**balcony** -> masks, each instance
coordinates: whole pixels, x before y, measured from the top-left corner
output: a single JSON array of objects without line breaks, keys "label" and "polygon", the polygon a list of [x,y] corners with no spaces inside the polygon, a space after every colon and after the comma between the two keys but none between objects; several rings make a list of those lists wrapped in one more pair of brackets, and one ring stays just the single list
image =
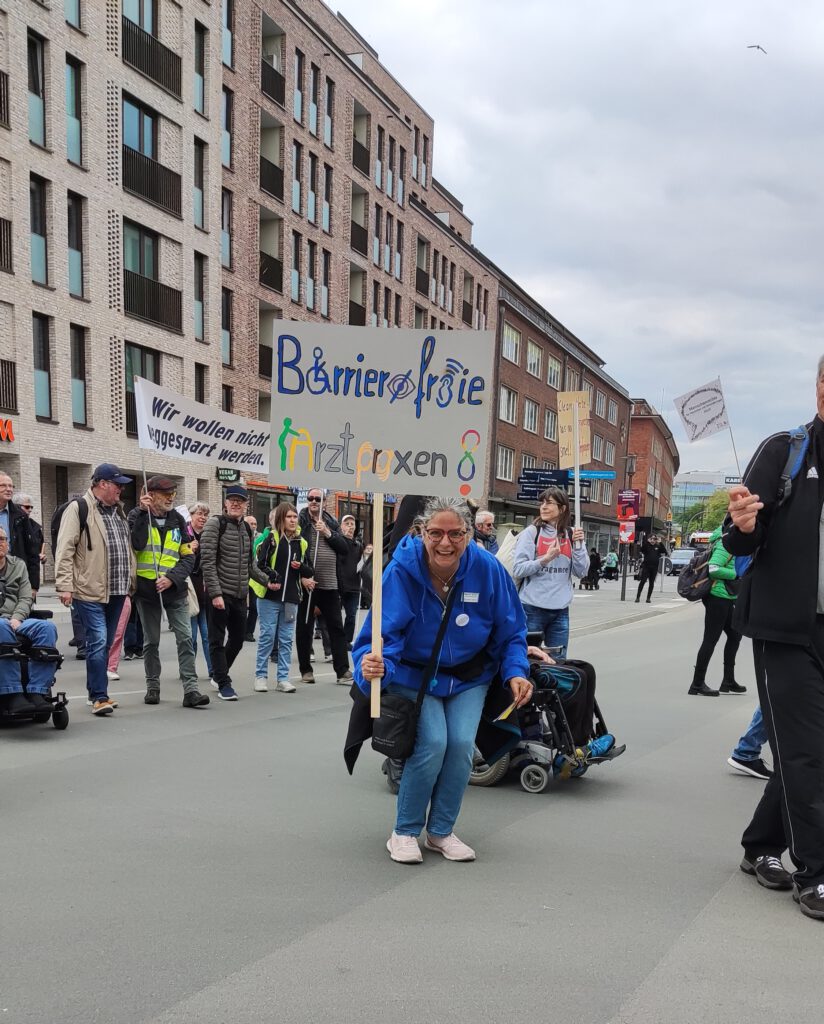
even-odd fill
[{"label": "balcony", "polygon": [[0,125],[10,128],[9,111],[9,106],[8,75],[5,71],[0,71]]},{"label": "balcony", "polygon": [[180,175],[141,153],[125,145],[123,145],[123,186],[124,190],[141,198],[176,217],[181,219],[181,179]]},{"label": "balcony", "polygon": [[416,266],[416,276],[415,278],[416,290],[420,295],[428,296],[429,290],[429,276],[425,269]]},{"label": "balcony", "polygon": [[361,326],[366,326],[366,308],[363,306],[351,300],[349,302],[349,314],[348,321],[350,325]]},{"label": "balcony", "polygon": [[284,186],[283,169],[272,162],[265,157],[260,156],[260,188],[270,195],[282,201],[284,197]]},{"label": "balcony", "polygon": [[354,221],[351,221],[351,228],[350,237],[351,247],[366,257],[368,250],[368,241],[367,228]]},{"label": "balcony", "polygon": [[283,289],[283,265],[281,261],[267,253],[259,251],[259,281],[263,286],[282,293]]},{"label": "balcony", "polygon": [[462,319],[465,324],[472,327],[473,321],[473,308],[470,302],[463,301],[462,306]]},{"label": "balcony", "polygon": [[269,345],[259,344],[258,349],[258,375],[270,379],[272,376],[273,358],[273,348]]},{"label": "balcony", "polygon": [[127,436],[134,437],[138,437],[138,426],[136,408],[136,397],[134,391],[127,390],[125,394],[125,408],[126,430]]},{"label": "balcony", "polygon": [[164,328],[182,334],[182,293],[178,290],[129,270],[124,270],[124,308],[127,315]]},{"label": "balcony", "polygon": [[181,57],[129,19],[123,16],[122,21],[122,54],[124,62],[151,80],[178,99],[182,98],[181,85]]},{"label": "balcony", "polygon": [[370,169],[370,150],[360,142],[357,138],[353,138],[353,153],[352,158],[354,166],[368,176]]},{"label": "balcony", "polygon": [[13,274],[12,237],[12,225],[11,221],[4,218],[0,218],[0,271]]},{"label": "balcony", "polygon": [[265,60],[261,60],[261,91],[268,97],[273,100],[281,106],[285,106],[285,78],[278,70]]}]

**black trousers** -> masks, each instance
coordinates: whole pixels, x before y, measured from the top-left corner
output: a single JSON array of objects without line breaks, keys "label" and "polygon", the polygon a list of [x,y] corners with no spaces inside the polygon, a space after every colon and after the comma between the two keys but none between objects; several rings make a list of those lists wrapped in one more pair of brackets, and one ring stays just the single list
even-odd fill
[{"label": "black trousers", "polygon": [[796,868],[794,879],[800,888],[824,883],[824,616],[818,615],[811,644],[807,647],[753,640],[755,668],[761,706],[775,762],[775,774],[768,782],[751,822],[742,836],[742,845],[751,856],[778,855],[787,847]]},{"label": "black trousers", "polygon": [[258,619],[257,596],[250,586],[248,593],[248,609],[246,627],[246,633],[250,635],[254,633]]},{"label": "black trousers", "polygon": [[705,681],[707,669],[716,646],[723,632],[727,637],[723,654],[723,677],[725,681],[733,681],[736,657],[742,636],[732,627],[732,619],[735,605],[734,601],[710,594],[704,599],[705,615],[703,640],[697,655],[693,683],[700,683]]},{"label": "black trousers", "polygon": [[305,673],[313,671],[309,658],[311,652],[315,626],[314,610],[315,606],[321,611],[329,633],[334,669],[339,679],[349,670],[348,650],[343,628],[340,597],[337,590],[323,590],[316,588],[310,592],[305,590],[298,612],[296,631],[296,642],[300,673]]},{"label": "black trousers", "polygon": [[640,600],[644,586],[648,581],[647,601],[651,599],[653,588],[658,572],[657,568],[652,568],[642,565],[636,600]]},{"label": "black trousers", "polygon": [[216,609],[209,599],[207,606],[207,614],[210,658],[212,663],[212,676],[218,686],[231,685],[229,670],[243,646],[246,632],[247,610],[246,598],[237,598],[223,595],[224,609]]}]

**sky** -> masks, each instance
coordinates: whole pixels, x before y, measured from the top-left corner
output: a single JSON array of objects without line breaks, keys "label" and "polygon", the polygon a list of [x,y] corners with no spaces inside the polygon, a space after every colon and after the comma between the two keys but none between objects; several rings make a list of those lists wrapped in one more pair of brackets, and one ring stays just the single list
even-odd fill
[{"label": "sky", "polygon": [[648,399],[667,419],[681,454],[681,470],[737,472],[729,431],[689,445],[672,399],[720,376],[742,470],[761,437],[813,418],[816,362],[824,352],[824,130],[824,5],[806,0],[665,0],[578,0],[574,3],[538,0],[327,0],[349,20],[378,52],[382,63],[435,120],[432,174],[464,203],[476,245],[602,358],[606,370],[634,396]]}]

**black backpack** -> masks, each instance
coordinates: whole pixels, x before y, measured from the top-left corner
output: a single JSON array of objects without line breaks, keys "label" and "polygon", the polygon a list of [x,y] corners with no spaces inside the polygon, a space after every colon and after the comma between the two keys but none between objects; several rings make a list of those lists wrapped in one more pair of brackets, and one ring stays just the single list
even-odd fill
[{"label": "black backpack", "polygon": [[57,542],[61,522],[66,509],[74,502],[78,504],[79,525],[81,535],[85,530],[88,550],[92,550],[92,545],[88,521],[89,508],[87,500],[82,497],[78,499],[72,499],[62,504],[55,509],[50,522],[50,530],[53,556],[56,556]]},{"label": "black backpack", "polygon": [[679,595],[689,601],[696,601],[701,600],[710,594],[713,582],[709,574],[709,566],[713,551],[713,546],[709,545],[705,550],[697,552],[686,567],[681,572],[678,577],[677,590]]}]

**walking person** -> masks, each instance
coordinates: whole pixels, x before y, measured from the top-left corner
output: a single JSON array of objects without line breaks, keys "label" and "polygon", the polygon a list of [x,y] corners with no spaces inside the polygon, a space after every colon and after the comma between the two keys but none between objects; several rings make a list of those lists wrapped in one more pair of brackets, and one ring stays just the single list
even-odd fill
[{"label": "walking person", "polygon": [[[382,689],[414,700],[425,685],[414,749],[405,763],[398,793],[395,826],[386,845],[392,860],[409,864],[423,861],[418,836],[426,828],[425,848],[453,861],[473,861],[476,852],[453,832],[472,768],[476,733],[489,687],[509,687],[517,707],[526,702],[532,694],[526,650],[526,624],[513,583],[504,567],[473,544],[469,507],[455,499],[432,498],[424,511],[422,537],[405,537],[396,548],[383,577],[382,652],[371,648],[371,611],[355,643],[354,658],[357,685],[365,696],[370,692],[370,680],[380,677]],[[423,677],[435,657],[434,677]]]},{"label": "walking person", "polygon": [[[716,696],[720,694],[744,694],[747,688],[738,684],[734,677],[736,655],[740,644],[741,634],[733,627],[733,616],[737,594],[735,559],[722,544],[722,528],[718,527],[710,537],[711,554],[708,570],[712,585],[710,592],[703,600],[705,611],[703,639],[697,655],[693,678],[688,691],[690,695]],[[723,678],[719,689],[710,688],[706,682],[706,675],[711,658],[722,632],[727,636],[723,654]]]},{"label": "walking person", "polygon": [[[248,607],[245,642],[255,643],[255,637],[254,633],[258,620],[257,598],[255,593],[250,585],[248,593]],[[257,541],[260,536],[256,517],[252,515],[245,515],[244,520],[249,526],[253,535],[253,547],[257,547]]]},{"label": "walking person", "polygon": [[315,589],[304,593],[298,613],[296,636],[301,682],[315,683],[310,659],[315,625],[314,608],[319,609],[324,618],[329,632],[333,664],[339,684],[348,685],[353,679],[349,666],[349,660],[341,613],[341,604],[337,575],[337,555],[346,553],[347,547],[339,531],[339,525],[333,516],[322,509],[323,491],[315,487],[308,492],[307,505],[298,516],[301,535],[308,543],[309,559],[314,571]]},{"label": "walking person", "polygon": [[107,664],[107,677],[109,682],[121,680],[118,669],[123,649],[123,643],[132,608],[131,596],[126,596],[109,652]]},{"label": "walking person", "polygon": [[136,575],[135,557],[131,544],[129,527],[120,500],[122,487],[133,481],[112,464],[100,464],[94,471],[90,488],[80,499],[71,501],[63,513],[57,538],[55,561],[55,585],[61,604],[77,611],[86,634],[86,667],[87,687],[94,715],[103,716],[111,714],[118,704],[109,698],[107,671],[108,653],[112,643],[126,596],[134,590]]},{"label": "walking person", "polygon": [[344,515],[341,520],[340,533],[346,545],[346,552],[337,553],[337,578],[343,612],[345,617],[343,627],[348,651],[352,650],[355,629],[361,594],[361,578],[359,568],[363,555],[363,548],[361,542],[355,535],[356,520],[352,515]]},{"label": "walking person", "polygon": [[[742,484],[730,488],[729,516],[732,522],[723,539],[726,549],[736,555],[754,555],[751,570],[744,575],[736,609],[736,625],[753,640],[755,670],[761,707],[774,760],[774,775],[767,783],[757,809],[741,840],[745,854],[740,867],[768,889],[790,889],[803,914],[824,920],[824,674],[824,552],[822,514],[824,503],[824,356],[817,366],[816,391],[817,416],[805,427],[803,445],[796,451],[796,442],[788,432],[776,433],[762,442],[745,471]],[[787,847],[795,869],[792,876],[782,867],[781,854]]]},{"label": "walking person", "polygon": [[197,597],[199,610],[197,615],[191,617],[191,631],[193,651],[196,659],[198,646],[198,633],[201,639],[203,654],[209,678],[212,679],[212,668],[209,650],[208,633],[207,596],[203,579],[200,544],[203,529],[210,515],[210,507],[205,502],[196,502],[188,507],[191,519],[189,526],[190,539],[189,546],[195,558],[190,578],[194,590]]},{"label": "walking person", "polygon": [[475,525],[473,537],[474,542],[492,555],[497,555],[499,547],[494,526],[494,513],[487,510],[479,510],[475,516]]},{"label": "walking person", "polygon": [[[37,580],[38,586],[42,575],[42,566],[46,559],[46,547],[42,525],[33,518],[34,502],[30,494],[23,492],[15,492],[12,498],[12,504],[17,506],[27,518],[30,537],[30,543],[29,547],[37,550],[40,567]],[[37,593],[37,586],[33,590],[33,600],[36,601]]]},{"label": "walking person", "polygon": [[26,566],[34,599],[35,601],[40,584],[40,558],[41,544],[32,530],[28,512],[14,502],[14,485],[12,479],[7,473],[0,471],[0,526],[5,530],[9,545],[9,554],[22,560]]},{"label": "walking person", "polygon": [[764,762],[761,756],[763,747],[768,738],[760,705],[755,711],[747,731],[740,739],[736,747],[727,761],[730,766],[740,773],[762,780],[769,780],[774,773]]},{"label": "walking person", "polygon": [[308,543],[300,534],[297,511],[294,505],[283,501],[270,512],[271,530],[264,531],[256,551],[257,568],[268,578],[268,585],[264,586],[254,579],[248,584],[257,597],[259,630],[254,688],[256,692],[266,692],[268,688],[268,663],[270,656],[276,657],[277,667],[276,691],[291,693],[297,689],[289,680],[291,658],[297,612],[303,588],[310,591],[314,588],[314,572],[307,558]]},{"label": "walking person", "polygon": [[528,631],[542,632],[546,646],[552,650],[554,658],[566,658],[569,634],[569,607],[574,597],[573,576],[579,579],[586,575],[589,567],[589,555],[584,545],[584,531],[579,527],[570,530],[571,512],[568,496],[561,488],[551,487],[541,493],[539,513],[531,525],[521,532],[516,543],[513,564],[513,577],[523,582],[519,595],[526,617]]},{"label": "walking person", "polygon": [[640,602],[644,585],[648,584],[646,603],[651,603],[651,599],[654,585],[659,569],[661,558],[668,555],[666,547],[654,533],[645,538],[641,546],[641,566],[638,578],[639,582],[635,603]]},{"label": "walking person", "polygon": [[201,564],[207,597],[209,646],[213,680],[221,700],[234,702],[238,699],[229,671],[244,644],[247,618],[247,597],[250,578],[268,587],[270,579],[257,568],[253,556],[253,536],[251,528],[244,520],[248,498],[247,490],[239,483],[227,487],[223,513],[208,520],[202,531],[200,542]]},{"label": "walking person", "polygon": [[197,708],[210,704],[210,697],[199,691],[191,635],[191,622],[188,605],[188,578],[196,561],[189,545],[188,523],[173,506],[177,491],[175,481],[166,476],[154,475],[147,480],[144,494],[140,496],[139,505],[129,513],[128,519],[137,566],[137,589],[135,600],[142,625],[144,638],[143,656],[146,687],[144,703],[157,706],[160,702],[160,680],[162,672],[159,649],[163,611],[175,637],[179,677],[183,685],[183,707]]},{"label": "walking person", "polygon": [[604,579],[609,581],[617,579],[618,573],[618,556],[614,550],[610,550],[606,555],[604,559]]}]

